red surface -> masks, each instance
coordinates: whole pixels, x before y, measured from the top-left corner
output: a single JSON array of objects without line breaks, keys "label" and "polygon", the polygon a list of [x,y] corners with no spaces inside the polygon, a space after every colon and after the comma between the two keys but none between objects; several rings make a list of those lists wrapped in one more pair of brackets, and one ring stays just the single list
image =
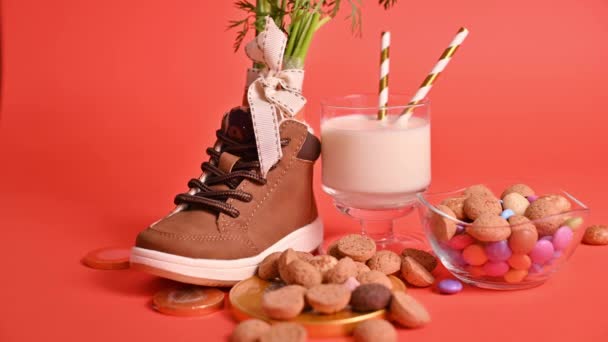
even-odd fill
[{"label": "red surface", "polygon": [[[234,33],[225,31],[227,19],[239,16],[228,1],[129,0],[125,1],[39,0],[4,0],[3,4],[3,87],[0,129],[0,226],[2,230],[0,304],[0,341],[73,340],[209,341],[224,339],[235,325],[226,311],[195,320],[160,315],[149,308],[150,297],[167,282],[131,271],[94,271],[78,263],[89,250],[108,245],[130,245],[137,232],[172,208],[172,199],[198,171],[205,147],[210,144],[223,111],[240,102],[247,58],[231,52]],[[433,189],[442,191],[478,180],[524,175],[552,180],[579,196],[592,208],[591,223],[608,222],[606,207],[608,150],[606,80],[608,76],[608,3],[604,0],[400,1],[396,9],[387,14],[368,1],[364,13],[364,39],[352,38],[341,18],[325,27],[315,40],[308,60],[305,93],[309,101],[308,117],[318,128],[319,99],[324,96],[376,91],[379,32],[389,28],[393,33],[391,91],[412,93],[460,25],[470,28],[470,36],[433,91]],[[457,341],[608,341],[606,271],[608,248],[581,246],[562,271],[540,289],[503,293],[467,288],[460,295],[444,297],[427,290],[411,290],[431,311],[434,322],[424,329],[400,332],[401,339],[422,342],[451,338]],[[328,197],[320,191],[317,178],[317,195],[329,232],[357,229],[354,223],[334,212]]]}]

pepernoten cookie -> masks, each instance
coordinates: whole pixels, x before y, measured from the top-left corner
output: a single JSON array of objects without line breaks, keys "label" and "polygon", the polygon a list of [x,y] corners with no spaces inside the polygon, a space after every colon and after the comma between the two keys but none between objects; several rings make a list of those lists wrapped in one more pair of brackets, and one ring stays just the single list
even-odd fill
[{"label": "pepernoten cookie", "polygon": [[464,196],[468,197],[476,195],[484,195],[493,197],[495,196],[493,192],[486,186],[482,184],[478,184],[469,187],[463,192]]},{"label": "pepernoten cookie", "polygon": [[464,212],[467,217],[472,220],[475,220],[483,214],[500,215],[502,211],[502,206],[499,200],[493,196],[476,194],[470,196],[465,200],[464,205]]},{"label": "pepernoten cookie", "polygon": [[334,267],[326,273],[326,281],[332,283],[337,284],[341,284],[345,282],[348,278],[357,275],[357,267],[354,261],[349,257],[344,257],[338,261]]},{"label": "pepernoten cookie", "polygon": [[277,266],[280,278],[286,283],[289,284],[294,283],[289,277],[287,270],[287,265],[293,261],[299,259],[298,254],[292,249],[290,248],[282,252],[277,262]]},{"label": "pepernoten cookie", "polygon": [[535,191],[530,187],[524,184],[515,184],[510,186],[501,194],[501,198],[503,198],[507,195],[511,193],[517,193],[524,197],[535,195]]},{"label": "pepernoten cookie", "polygon": [[564,222],[568,218],[563,215],[558,215],[571,210],[571,204],[569,200],[563,196],[559,195],[546,195],[540,197],[529,205],[525,212],[525,216],[534,221],[534,223],[540,236],[553,235]]},{"label": "pepernoten cookie", "polygon": [[427,269],[427,271],[431,272],[437,267],[438,263],[437,258],[428,252],[422,250],[411,248],[407,248],[402,251],[402,257],[411,257]]},{"label": "pepernoten cookie", "polygon": [[355,342],[393,342],[397,341],[397,334],[396,330],[391,323],[385,320],[371,319],[372,320],[367,320],[359,324],[354,330],[353,335]]},{"label": "pepernoten cookie", "polygon": [[414,259],[411,257],[407,256],[403,258],[401,266],[401,273],[403,278],[410,284],[419,287],[428,287],[434,283],[434,277],[425,267],[420,264]]},{"label": "pepernoten cookie", "polygon": [[422,304],[412,297],[404,292],[394,292],[390,304],[390,315],[393,320],[405,327],[412,328],[417,328],[425,325],[430,322],[431,319],[429,314]]},{"label": "pepernoten cookie", "polygon": [[238,324],[231,334],[230,338],[230,342],[258,342],[261,336],[270,330],[270,325],[262,320],[256,319],[249,319]]},{"label": "pepernoten cookie", "polygon": [[307,339],[307,334],[306,329],[302,326],[296,323],[286,322],[273,324],[270,329],[264,334],[260,337],[259,342],[305,342]]},{"label": "pepernoten cookie", "polygon": [[[442,204],[435,206],[439,211],[448,217],[444,217],[444,216],[435,212],[431,212],[430,226],[431,230],[436,238],[440,241],[447,241],[451,239],[455,234],[457,229],[457,225],[454,220],[456,217],[455,213],[448,207]],[[448,218],[449,217],[453,218],[453,219]]]},{"label": "pepernoten cookie", "polygon": [[300,314],[304,307],[304,295],[306,289],[298,285],[289,285],[276,290],[264,293],[261,306],[264,313],[273,319],[286,320],[294,318]]},{"label": "pepernoten cookie", "polygon": [[258,267],[257,273],[258,277],[264,280],[271,280],[279,277],[278,265],[278,261],[282,253],[280,252],[274,252],[269,255],[262,261]]},{"label": "pepernoten cookie", "polygon": [[594,225],[587,228],[583,237],[583,243],[590,245],[608,245],[608,227],[604,225]]},{"label": "pepernoten cookie", "polygon": [[371,270],[366,264],[359,262],[355,262],[357,272],[355,276],[356,277]]},{"label": "pepernoten cookie", "polygon": [[339,240],[337,244],[337,248],[340,254],[344,255],[349,257],[355,261],[364,262],[370,259],[376,252],[376,246],[374,241],[368,237],[356,234],[352,234],[344,237]]},{"label": "pepernoten cookie", "polygon": [[352,293],[350,303],[354,311],[365,312],[377,310],[386,308],[390,301],[391,297],[391,291],[386,286],[375,283],[368,283],[370,284],[359,285]]},{"label": "pepernoten cookie", "polygon": [[453,197],[447,198],[440,203],[440,204],[445,206],[451,209],[455,216],[458,220],[465,220],[466,216],[464,212],[464,201],[466,200],[467,196],[456,196],[458,197]]},{"label": "pepernoten cookie", "polygon": [[351,297],[351,293],[349,289],[342,285],[336,284],[323,284],[310,288],[306,293],[306,300],[311,307],[318,312],[328,314],[336,313],[344,309],[348,304]]},{"label": "pepernoten cookie", "polygon": [[366,284],[375,283],[380,284],[386,287],[390,290],[394,287],[390,279],[383,273],[379,271],[372,270],[368,272],[358,275],[357,278],[361,285]]},{"label": "pepernoten cookie", "polygon": [[376,270],[388,275],[395,273],[399,271],[401,266],[401,259],[399,255],[389,250],[383,250],[379,251],[367,261],[367,265],[370,270]]},{"label": "pepernoten cookie", "polygon": [[488,213],[484,213],[477,218],[471,225],[466,228],[467,233],[479,241],[488,242],[495,242],[508,239],[511,233],[511,229],[508,221],[501,217],[500,216]]},{"label": "pepernoten cookie", "polygon": [[322,283],[322,275],[319,270],[309,263],[300,259],[297,259],[288,264],[286,268],[287,277],[292,283],[304,286],[304,287],[309,288]]},{"label": "pepernoten cookie", "polygon": [[330,270],[334,268],[338,261],[336,258],[330,255],[319,255],[314,257],[310,260],[310,264],[316,268],[321,274],[323,278],[323,281],[327,281],[327,274]]}]

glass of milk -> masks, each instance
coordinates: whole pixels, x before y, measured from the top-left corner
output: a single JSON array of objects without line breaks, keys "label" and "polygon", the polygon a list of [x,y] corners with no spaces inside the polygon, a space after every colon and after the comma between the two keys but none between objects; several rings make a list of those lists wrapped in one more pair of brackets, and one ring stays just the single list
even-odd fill
[{"label": "glass of milk", "polygon": [[[372,237],[381,249],[391,249],[400,253],[404,247],[414,247],[423,244],[422,232],[413,232],[403,235],[396,234],[393,229],[394,220],[406,215],[412,211],[417,203],[416,194],[424,191],[429,187],[431,180],[431,156],[430,109],[428,101],[408,107],[409,98],[405,96],[391,95],[389,106],[385,108],[386,118],[378,121],[378,95],[349,95],[328,99],[322,102],[321,126],[322,148],[322,178],[323,190],[333,197],[336,207],[342,212],[360,221],[362,228],[361,233]],[[409,109],[411,114],[407,119],[400,114]]]}]

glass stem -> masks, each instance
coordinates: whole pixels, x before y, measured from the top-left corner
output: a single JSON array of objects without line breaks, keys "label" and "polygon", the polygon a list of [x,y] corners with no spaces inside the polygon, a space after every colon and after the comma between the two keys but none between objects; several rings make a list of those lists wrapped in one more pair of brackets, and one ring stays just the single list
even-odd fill
[{"label": "glass stem", "polygon": [[378,242],[392,240],[394,237],[393,224],[393,220],[389,219],[384,220],[362,220],[360,221],[362,229],[362,235],[366,235]]}]

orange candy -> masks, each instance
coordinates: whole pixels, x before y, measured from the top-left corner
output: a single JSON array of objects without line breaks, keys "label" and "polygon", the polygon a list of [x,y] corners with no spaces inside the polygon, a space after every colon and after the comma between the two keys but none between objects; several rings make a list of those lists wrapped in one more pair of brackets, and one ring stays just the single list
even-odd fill
[{"label": "orange candy", "polygon": [[531,267],[532,263],[532,262],[529,256],[524,254],[514,254],[508,259],[508,263],[513,269],[520,270],[527,270]]},{"label": "orange candy", "polygon": [[473,244],[468,246],[463,250],[462,255],[464,260],[470,265],[476,266],[480,266],[484,264],[488,259],[482,246],[475,244]]},{"label": "orange candy", "polygon": [[528,272],[527,270],[522,270],[510,269],[504,276],[504,280],[508,283],[518,283],[520,282],[527,276]]},{"label": "orange candy", "polygon": [[466,269],[467,271],[472,277],[477,278],[484,276],[485,274],[483,267],[479,266],[468,266]]}]

